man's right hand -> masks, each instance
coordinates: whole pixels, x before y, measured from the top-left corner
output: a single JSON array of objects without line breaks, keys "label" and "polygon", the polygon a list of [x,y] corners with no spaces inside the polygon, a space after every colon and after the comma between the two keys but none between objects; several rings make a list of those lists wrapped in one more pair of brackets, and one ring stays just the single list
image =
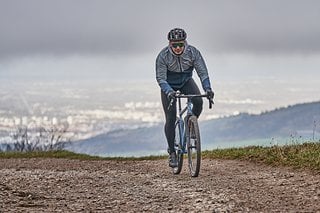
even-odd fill
[{"label": "man's right hand", "polygon": [[169,92],[167,95],[167,99],[168,97],[169,103],[168,110],[170,110],[172,106],[176,99],[176,92],[174,91]]},{"label": "man's right hand", "polygon": [[172,91],[168,93],[167,96],[170,102],[172,99],[174,101],[176,98],[176,92],[174,91]]}]

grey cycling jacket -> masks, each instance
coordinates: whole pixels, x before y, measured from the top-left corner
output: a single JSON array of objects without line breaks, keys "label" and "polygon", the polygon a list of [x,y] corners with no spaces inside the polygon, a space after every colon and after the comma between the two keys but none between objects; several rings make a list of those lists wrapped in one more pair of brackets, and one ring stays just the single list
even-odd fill
[{"label": "grey cycling jacket", "polygon": [[163,91],[167,94],[172,91],[180,89],[192,76],[193,70],[195,69],[201,81],[202,86],[205,91],[211,88],[210,82],[206,65],[202,56],[199,50],[192,46],[187,44],[187,42],[183,53],[179,56],[174,54],[169,46],[165,47],[159,54],[156,60],[156,79],[162,91]]}]

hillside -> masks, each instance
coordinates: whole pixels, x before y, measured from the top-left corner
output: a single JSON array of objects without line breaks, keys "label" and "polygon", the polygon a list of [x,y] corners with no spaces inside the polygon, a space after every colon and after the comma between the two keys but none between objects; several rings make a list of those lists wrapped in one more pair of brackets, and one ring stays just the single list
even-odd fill
[{"label": "hillside", "polygon": [[149,155],[153,152],[157,153],[161,150],[165,149],[163,128],[159,125],[152,127],[140,128],[131,130],[123,129],[110,132],[106,134],[102,134],[95,137],[80,141],[72,143],[68,149],[77,152],[84,153],[92,155],[118,155],[125,156],[138,155],[140,156],[145,155]]},{"label": "hillside", "polygon": [[315,102],[311,103],[299,104],[283,108],[275,109],[275,110],[257,115],[252,115],[244,113],[236,116],[207,121],[201,126],[204,133],[212,131],[211,137],[216,140],[220,139],[227,140],[241,140],[262,138],[283,137],[308,137],[312,136],[315,121],[318,125],[317,132],[319,135],[320,127],[320,102]]},{"label": "hillside", "polygon": [[[312,139],[313,135],[314,124],[316,124],[315,138],[320,139],[320,102],[315,102],[311,103],[305,103],[277,109],[257,115],[252,115],[244,113],[240,115],[200,122],[202,142],[204,149],[210,147],[224,147],[237,146],[241,142],[251,140],[257,141],[262,140],[272,140],[272,138],[301,138]],[[77,152],[99,155],[141,155],[157,153],[166,149],[166,144],[163,129],[163,125],[159,125],[148,128],[142,128],[131,130],[119,130],[74,143],[68,149]],[[251,144],[242,144],[246,146]]]}]

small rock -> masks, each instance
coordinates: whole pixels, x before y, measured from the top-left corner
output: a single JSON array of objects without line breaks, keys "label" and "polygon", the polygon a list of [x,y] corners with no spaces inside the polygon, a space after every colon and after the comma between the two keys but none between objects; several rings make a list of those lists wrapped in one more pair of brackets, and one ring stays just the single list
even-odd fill
[{"label": "small rock", "polygon": [[197,203],[199,203],[203,201],[204,200],[199,198],[194,201]]}]

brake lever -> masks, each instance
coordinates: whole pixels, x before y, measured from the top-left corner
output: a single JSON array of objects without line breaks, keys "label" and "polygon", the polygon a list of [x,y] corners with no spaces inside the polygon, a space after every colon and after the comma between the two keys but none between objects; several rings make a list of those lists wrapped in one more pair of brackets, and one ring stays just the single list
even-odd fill
[{"label": "brake lever", "polygon": [[210,98],[209,101],[209,109],[212,109],[212,106],[214,103],[213,99]]},{"label": "brake lever", "polygon": [[167,109],[168,109],[168,112],[171,108],[173,104],[174,100],[174,99],[171,99],[169,105]]}]

